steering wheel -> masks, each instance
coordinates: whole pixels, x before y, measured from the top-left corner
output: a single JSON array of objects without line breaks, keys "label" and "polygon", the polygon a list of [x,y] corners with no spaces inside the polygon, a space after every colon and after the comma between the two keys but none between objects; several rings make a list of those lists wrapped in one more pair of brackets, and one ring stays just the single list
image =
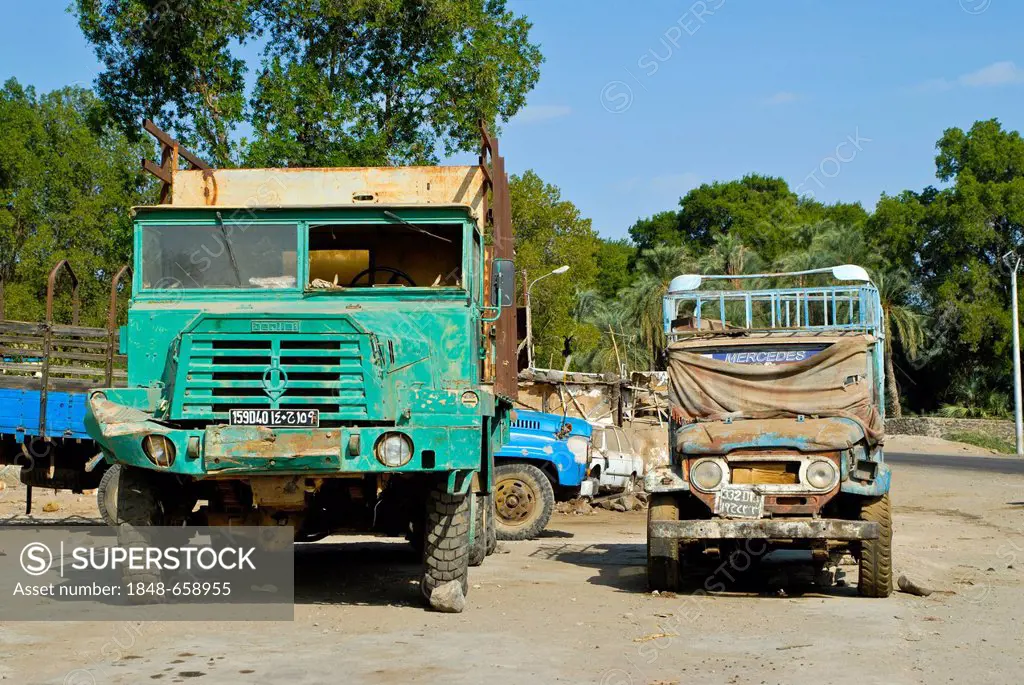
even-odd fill
[{"label": "steering wheel", "polygon": [[369,276],[368,281],[368,286],[376,285],[376,272],[386,272],[392,274],[391,278],[387,282],[388,285],[397,284],[400,279],[406,281],[410,287],[416,287],[416,285],[408,274],[396,268],[384,266],[378,266],[365,269],[357,274],[349,283],[349,287],[355,287],[364,276]]}]

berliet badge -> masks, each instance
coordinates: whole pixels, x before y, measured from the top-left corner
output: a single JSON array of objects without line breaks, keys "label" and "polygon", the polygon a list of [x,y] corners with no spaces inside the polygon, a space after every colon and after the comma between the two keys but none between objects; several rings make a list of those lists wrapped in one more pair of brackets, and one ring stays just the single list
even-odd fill
[{"label": "berliet badge", "polygon": [[264,370],[262,378],[262,385],[265,393],[273,402],[277,402],[285,393],[288,382],[287,372],[280,366],[279,360],[274,359],[271,365]]}]

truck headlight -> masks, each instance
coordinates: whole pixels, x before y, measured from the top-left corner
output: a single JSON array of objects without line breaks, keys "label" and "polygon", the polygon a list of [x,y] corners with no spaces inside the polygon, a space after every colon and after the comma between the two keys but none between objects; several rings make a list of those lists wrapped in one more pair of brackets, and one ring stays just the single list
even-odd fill
[{"label": "truck headlight", "polygon": [[707,491],[714,490],[722,483],[724,472],[722,467],[717,461],[708,459],[699,461],[692,466],[689,473],[689,479],[692,484],[701,490]]},{"label": "truck headlight", "polygon": [[379,437],[374,447],[374,453],[378,461],[383,465],[389,467],[398,467],[403,466],[411,460],[413,451],[413,445],[411,439],[403,433],[395,432],[386,432]]},{"label": "truck headlight", "polygon": [[575,462],[579,464],[586,464],[589,460],[589,453],[590,441],[586,438],[582,436],[572,436],[567,439],[567,447],[573,453]]},{"label": "truck headlight", "polygon": [[826,489],[833,485],[838,474],[835,466],[831,461],[823,460],[817,460],[812,462],[807,466],[806,473],[806,478],[809,485],[818,489]]},{"label": "truck headlight", "polygon": [[163,435],[157,434],[150,434],[143,438],[142,445],[143,450],[146,455],[156,466],[164,468],[170,467],[175,458],[175,448],[174,444],[170,439]]}]

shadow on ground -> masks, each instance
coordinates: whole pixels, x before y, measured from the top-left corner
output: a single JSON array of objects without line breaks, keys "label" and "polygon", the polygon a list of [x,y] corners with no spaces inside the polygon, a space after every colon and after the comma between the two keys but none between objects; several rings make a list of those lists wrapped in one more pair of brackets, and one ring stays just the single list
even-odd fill
[{"label": "shadow on ground", "polygon": [[371,606],[408,606],[423,608],[419,585],[422,572],[421,558],[411,545],[400,541],[362,542],[340,542],[323,541],[315,543],[295,545],[295,603],[300,604],[341,604]]},{"label": "shadow on ground", "polygon": [[[835,584],[833,575],[820,575],[812,564],[791,554],[785,555],[769,555],[758,561],[744,555],[733,556],[731,561],[712,556],[688,560],[682,572],[680,593],[733,594],[756,595],[769,597],[818,596],[850,596],[856,594],[856,589],[846,585],[843,573],[839,571],[839,584]],[[541,545],[530,557],[562,562],[593,569],[598,572],[587,581],[592,584],[610,587],[623,592],[648,592],[646,573],[646,545],[642,543],[602,543],[586,545],[566,543]]]}]

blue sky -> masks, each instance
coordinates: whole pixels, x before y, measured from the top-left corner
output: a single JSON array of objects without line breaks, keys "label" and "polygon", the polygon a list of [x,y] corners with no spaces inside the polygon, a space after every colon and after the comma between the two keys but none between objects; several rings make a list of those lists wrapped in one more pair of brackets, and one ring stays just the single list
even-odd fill
[{"label": "blue sky", "polygon": [[[503,129],[502,146],[512,173],[534,168],[547,182],[557,184],[606,237],[622,237],[635,218],[675,207],[681,194],[702,182],[733,179],[752,172],[781,176],[793,187],[824,201],[860,201],[870,210],[881,193],[934,184],[934,144],[945,128],[997,116],[1009,129],[1024,129],[1024,44],[1018,35],[1024,23],[1024,3],[1012,0],[905,0],[901,1],[719,0],[668,2],[649,0],[509,0],[513,10],[528,14],[547,60],[527,108]],[[0,30],[0,78],[13,76],[44,91],[71,83],[90,84],[100,68],[61,0],[9,3]]]}]

